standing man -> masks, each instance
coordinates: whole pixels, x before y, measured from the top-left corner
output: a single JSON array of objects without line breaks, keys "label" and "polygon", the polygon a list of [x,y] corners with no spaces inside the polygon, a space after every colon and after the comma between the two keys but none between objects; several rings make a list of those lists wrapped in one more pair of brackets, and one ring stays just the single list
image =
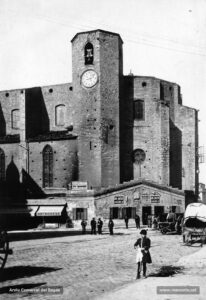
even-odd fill
[{"label": "standing man", "polygon": [[98,220],[97,226],[98,228],[98,234],[102,234],[103,221],[102,221],[100,217]]},{"label": "standing man", "polygon": [[83,219],[81,223],[82,229],[82,234],[85,234],[86,232],[86,230],[87,222]]},{"label": "standing man", "polygon": [[143,230],[140,231],[141,237],[142,238],[137,239],[137,240],[134,245],[134,248],[138,250],[137,254],[136,261],[138,265],[137,271],[137,275],[136,279],[138,279],[140,278],[141,268],[141,264],[143,267],[143,277],[146,278],[146,273],[147,269],[146,264],[149,263],[149,264],[152,263],[151,257],[150,254],[149,249],[151,245],[151,242],[149,238],[147,238],[147,231],[143,229]]},{"label": "standing man", "polygon": [[135,218],[136,228],[139,229],[140,229],[140,218],[138,214],[136,214]]},{"label": "standing man", "polygon": [[127,215],[125,217],[125,221],[126,229],[128,229],[128,225],[129,219]]},{"label": "standing man", "polygon": [[150,227],[151,229],[152,225],[152,215],[148,215],[147,222],[148,227]]},{"label": "standing man", "polygon": [[91,221],[91,234],[96,234],[96,221],[94,217]]},{"label": "standing man", "polygon": [[111,235],[113,235],[113,231],[114,223],[111,217],[110,218],[108,225],[110,234]]},{"label": "standing man", "polygon": [[166,221],[169,222],[175,222],[176,216],[174,212],[172,212],[171,208],[168,214],[167,213]]}]

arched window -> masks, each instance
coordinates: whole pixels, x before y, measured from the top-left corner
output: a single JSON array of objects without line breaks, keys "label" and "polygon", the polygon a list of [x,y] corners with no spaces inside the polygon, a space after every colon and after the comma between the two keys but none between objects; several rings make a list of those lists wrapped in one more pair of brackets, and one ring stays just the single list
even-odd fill
[{"label": "arched window", "polygon": [[85,65],[92,64],[93,64],[93,60],[94,54],[93,45],[91,43],[87,43],[84,50],[85,61]]},{"label": "arched window", "polygon": [[5,179],[5,155],[4,151],[0,148],[0,181],[6,180]]},{"label": "arched window", "polygon": [[19,109],[15,109],[13,110],[12,110],[11,114],[11,118],[12,128],[15,129],[19,129],[19,122],[20,118],[19,113]]},{"label": "arched window", "polygon": [[51,146],[47,145],[46,145],[43,150],[43,187],[52,187],[53,185],[53,151]]},{"label": "arched window", "polygon": [[134,119],[137,120],[143,120],[145,119],[144,104],[144,100],[135,100],[134,103]]},{"label": "arched window", "polygon": [[55,122],[56,126],[64,126],[65,124],[65,105],[59,105],[55,107]]}]

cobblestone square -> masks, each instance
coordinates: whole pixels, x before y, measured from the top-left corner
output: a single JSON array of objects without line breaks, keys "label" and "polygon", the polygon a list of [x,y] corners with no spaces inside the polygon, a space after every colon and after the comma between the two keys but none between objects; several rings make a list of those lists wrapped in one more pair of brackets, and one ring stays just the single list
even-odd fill
[{"label": "cobblestone square", "polygon": [[[1,299],[37,299],[91,299],[104,293],[133,282],[136,276],[135,251],[133,245],[139,235],[139,231],[134,228],[121,229],[116,229],[114,236],[110,236],[107,231],[100,235],[92,235],[88,234],[84,235],[69,236],[57,238],[49,238],[33,240],[12,242],[11,247],[14,251],[13,255],[9,257],[5,269],[1,275]],[[173,264],[182,256],[193,253],[199,249],[198,247],[184,247],[182,241],[182,237],[178,235],[163,235],[160,233],[152,230],[147,233],[152,243],[151,252],[153,263],[148,266],[148,274],[157,273],[161,266],[167,266]],[[39,286],[50,287],[54,287],[59,286],[63,287],[63,294],[55,295],[51,294],[15,293],[7,293],[10,288],[34,288]]]}]

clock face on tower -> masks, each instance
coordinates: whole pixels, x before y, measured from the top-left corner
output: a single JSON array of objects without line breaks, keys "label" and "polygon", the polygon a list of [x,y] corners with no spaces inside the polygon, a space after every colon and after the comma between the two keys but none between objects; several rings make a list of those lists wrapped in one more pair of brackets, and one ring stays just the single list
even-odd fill
[{"label": "clock face on tower", "polygon": [[98,81],[98,77],[97,73],[93,70],[88,70],[84,72],[82,76],[81,81],[84,87],[89,88],[93,87],[97,82]]}]

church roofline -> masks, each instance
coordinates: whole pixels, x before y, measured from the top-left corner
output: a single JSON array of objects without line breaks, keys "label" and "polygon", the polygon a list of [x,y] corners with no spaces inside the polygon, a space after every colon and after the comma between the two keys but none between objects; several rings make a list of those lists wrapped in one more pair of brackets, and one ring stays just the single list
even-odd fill
[{"label": "church roofline", "polygon": [[62,140],[66,140],[77,139],[78,136],[74,134],[68,133],[69,132],[65,130],[63,131],[51,131],[47,133],[43,134],[33,137],[27,139],[27,142],[32,142],[47,141]]},{"label": "church roofline", "polygon": [[49,85],[35,86],[22,88],[10,89],[0,90],[0,94],[8,92],[26,91],[37,88],[49,88],[61,86],[67,86],[65,85],[71,86],[74,84],[71,82],[67,82],[65,83],[53,84]]},{"label": "church roofline", "polygon": [[0,144],[5,144],[16,143],[20,143],[20,134],[8,134],[4,136],[1,136],[0,139]]},{"label": "church roofline", "polygon": [[180,85],[174,82],[169,81],[159,78],[152,76],[146,76],[142,75],[144,76],[138,75],[131,75],[127,74],[129,75],[124,75],[124,77],[132,78],[130,77],[137,78],[148,79],[152,79],[156,80],[170,84],[176,85],[176,86],[180,87]]},{"label": "church roofline", "polygon": [[119,37],[122,43],[123,43],[123,41],[120,35],[120,34],[104,30],[100,29],[94,29],[96,30],[86,31],[76,33],[74,37],[72,38],[71,42],[73,42],[76,38],[78,35],[83,34],[90,34],[95,32],[99,32],[97,31],[107,34],[115,35]]}]

